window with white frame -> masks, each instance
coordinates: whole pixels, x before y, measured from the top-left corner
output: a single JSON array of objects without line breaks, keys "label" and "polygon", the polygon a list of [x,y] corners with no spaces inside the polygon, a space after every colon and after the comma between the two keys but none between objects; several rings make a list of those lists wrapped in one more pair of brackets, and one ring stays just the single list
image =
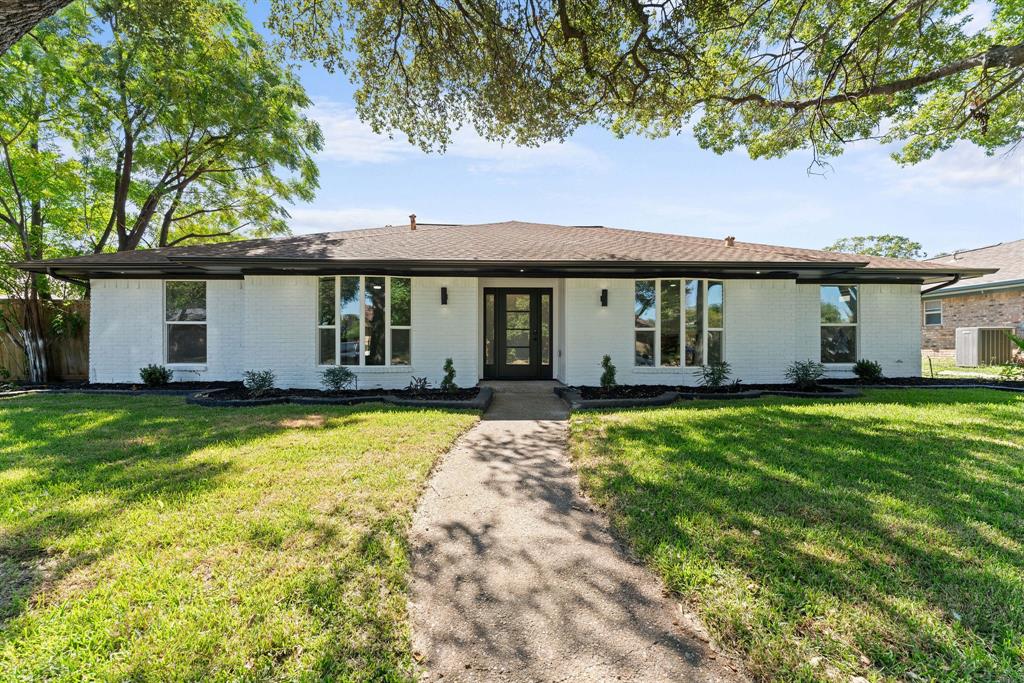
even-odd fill
[{"label": "window with white frame", "polygon": [[634,301],[634,364],[639,367],[693,367],[724,361],[724,286],[721,281],[674,279],[635,280]]},{"label": "window with white frame", "polygon": [[820,338],[821,362],[826,364],[853,363],[857,360],[858,290],[857,286],[833,285],[822,285],[820,289]]},{"label": "window with white frame", "polygon": [[166,362],[170,364],[201,364],[207,361],[207,316],[206,281],[165,281],[165,318]]},{"label": "window with white frame", "polygon": [[927,326],[942,326],[942,300],[930,300],[924,302],[924,324]]},{"label": "window with white frame", "polygon": [[375,276],[335,276],[318,278],[317,333],[318,346],[317,355],[319,365],[376,366],[399,366],[411,364],[411,324],[412,298],[410,278]]}]

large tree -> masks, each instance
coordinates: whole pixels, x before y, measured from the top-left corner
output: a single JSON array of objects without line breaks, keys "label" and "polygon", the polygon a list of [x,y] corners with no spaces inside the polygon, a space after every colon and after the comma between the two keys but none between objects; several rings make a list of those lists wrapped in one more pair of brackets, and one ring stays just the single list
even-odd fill
[{"label": "large tree", "polygon": [[346,73],[359,85],[355,99],[361,116],[379,130],[400,129],[425,148],[447,143],[454,128],[469,122],[485,136],[527,143],[566,136],[583,124],[601,124],[618,133],[636,132],[658,136],[692,131],[701,145],[719,152],[742,146],[754,157],[770,157],[810,146],[818,158],[838,154],[849,141],[869,137],[904,142],[899,159],[914,162],[965,138],[991,152],[1019,142],[1024,134],[1024,4],[1019,0],[993,0],[993,17],[985,31],[969,31],[968,0],[772,0],[660,2],[637,0],[271,0],[270,25],[296,55]]},{"label": "large tree", "polygon": [[920,243],[903,236],[890,234],[849,237],[840,239],[824,249],[828,251],[851,253],[901,259],[919,259],[927,256]]},{"label": "large tree", "polygon": [[254,31],[236,0],[95,0],[72,5],[28,33],[0,61],[0,289],[27,302],[14,311],[0,311],[0,327],[20,343],[27,356],[32,380],[45,380],[43,313],[51,284],[46,277],[25,275],[4,264],[59,255],[164,246],[287,232],[285,202],[311,199],[317,185],[317,169],[311,155],[323,145],[319,127],[301,113],[310,101],[294,74]]}]

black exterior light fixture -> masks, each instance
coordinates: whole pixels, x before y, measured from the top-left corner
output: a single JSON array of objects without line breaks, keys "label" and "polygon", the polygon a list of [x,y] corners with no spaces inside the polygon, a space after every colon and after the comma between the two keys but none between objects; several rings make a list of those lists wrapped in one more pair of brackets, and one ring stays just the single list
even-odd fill
[{"label": "black exterior light fixture", "polygon": [[600,302],[602,307],[608,307],[608,289],[602,289],[600,296]]},{"label": "black exterior light fixture", "polygon": [[441,305],[448,305],[448,291],[447,287],[441,287]]}]

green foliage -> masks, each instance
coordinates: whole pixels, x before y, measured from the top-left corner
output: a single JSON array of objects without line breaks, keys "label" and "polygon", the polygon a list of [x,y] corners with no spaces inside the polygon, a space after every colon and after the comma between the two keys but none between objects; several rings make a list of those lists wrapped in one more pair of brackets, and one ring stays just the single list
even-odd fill
[{"label": "green foliage", "polygon": [[1020,380],[1024,380],[1024,355],[1016,355],[1010,362],[1003,365],[1000,370],[1000,376],[1005,379]]},{"label": "green foliage", "polygon": [[446,358],[443,367],[444,375],[440,387],[443,392],[453,392],[459,388],[455,382],[456,372],[452,358]]},{"label": "green foliage", "polygon": [[840,239],[824,249],[828,251],[850,253],[901,259],[920,259],[926,256],[920,243],[899,235],[886,234],[851,237]]},{"label": "green foliage", "polygon": [[253,398],[257,398],[261,397],[269,393],[275,389],[276,377],[275,373],[271,370],[248,370],[243,373],[243,384]]},{"label": "green foliage", "polygon": [[327,390],[332,391],[342,391],[350,388],[357,382],[357,377],[355,373],[347,367],[343,366],[333,366],[321,372],[321,381]]},{"label": "green foliage", "polygon": [[471,124],[486,138],[528,143],[564,138],[583,125],[601,125],[620,135],[635,133],[658,136],[692,132],[701,146],[721,153],[741,146],[754,158],[779,156],[795,149],[812,149],[816,158],[838,155],[849,142],[869,137],[904,144],[898,160],[913,163],[964,139],[992,152],[1021,140],[1020,112],[1024,110],[1024,17],[1020,0],[998,0],[969,8],[992,12],[992,21],[982,31],[971,26],[967,0],[884,4],[846,0],[769,3],[749,1],[640,4],[625,0],[596,3],[516,2],[437,3],[431,0],[345,2],[341,0],[271,0],[268,24],[294,56],[343,72],[355,82],[357,111],[376,131],[399,130],[424,148],[447,145],[458,128]]},{"label": "green foliage", "polygon": [[9,381],[11,377],[11,373],[6,367],[0,366],[0,391],[8,391],[13,389],[14,385]]},{"label": "green foliage", "polygon": [[407,386],[407,390],[411,392],[424,392],[430,389],[431,382],[425,377],[419,377],[413,376]]},{"label": "green foliage", "polygon": [[713,639],[740,655],[752,681],[1024,681],[1024,593],[1020,582],[1024,561],[1018,541],[1024,512],[1024,458],[1023,395],[989,390],[867,390],[863,398],[846,401],[771,398],[748,402],[701,401],[654,409],[575,413],[571,420],[570,452],[587,496],[610,512],[613,526],[683,604],[691,605]]},{"label": "green foliage", "polygon": [[166,385],[172,381],[173,375],[173,371],[162,365],[150,364],[140,369],[139,373],[141,381],[147,386],[154,387]]},{"label": "green foliage", "polygon": [[883,372],[882,367],[878,362],[864,359],[860,359],[853,365],[853,371],[856,376],[863,381],[876,381],[883,378]]},{"label": "green foliage", "polygon": [[608,388],[616,386],[616,368],[612,362],[610,355],[607,354],[602,357],[601,366],[603,370],[600,379],[600,386],[604,388]]},{"label": "green foliage", "polygon": [[725,361],[701,366],[701,377],[700,382],[701,386],[716,388],[724,385],[731,373],[731,366]]},{"label": "green foliage", "polygon": [[785,372],[785,377],[802,390],[813,390],[818,386],[819,382],[825,375],[825,366],[819,362],[811,360],[795,361],[788,366]]}]

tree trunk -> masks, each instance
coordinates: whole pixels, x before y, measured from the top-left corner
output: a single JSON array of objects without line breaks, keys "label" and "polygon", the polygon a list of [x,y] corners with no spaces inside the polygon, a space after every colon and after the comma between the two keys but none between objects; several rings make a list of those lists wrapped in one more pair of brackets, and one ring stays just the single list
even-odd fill
[{"label": "tree trunk", "polygon": [[4,54],[10,47],[42,20],[55,13],[66,5],[70,4],[71,0],[0,0],[0,55]]}]

